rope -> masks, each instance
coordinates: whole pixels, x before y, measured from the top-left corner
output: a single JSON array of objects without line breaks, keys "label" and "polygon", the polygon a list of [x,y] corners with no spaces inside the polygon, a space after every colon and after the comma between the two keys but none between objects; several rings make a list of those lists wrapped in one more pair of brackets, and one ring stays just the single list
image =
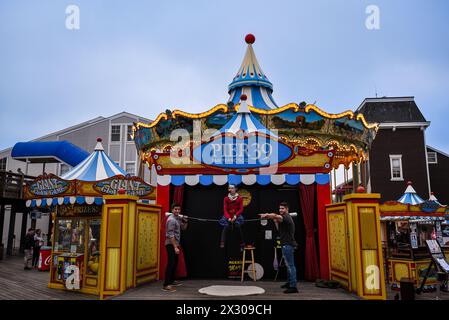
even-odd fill
[{"label": "rope", "polygon": [[[187,220],[194,220],[204,222],[218,222],[221,220],[219,219],[213,219],[201,218],[188,216]],[[257,219],[245,219],[244,222],[251,222],[263,220],[259,218],[255,218]]]}]

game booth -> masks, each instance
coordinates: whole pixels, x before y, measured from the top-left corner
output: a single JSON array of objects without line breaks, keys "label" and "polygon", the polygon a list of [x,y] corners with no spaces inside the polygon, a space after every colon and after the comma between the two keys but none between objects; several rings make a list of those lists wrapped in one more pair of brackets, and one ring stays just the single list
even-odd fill
[{"label": "game booth", "polygon": [[[416,287],[420,287],[432,261],[431,255],[427,246],[427,241],[434,240],[438,242],[446,256],[449,251],[449,241],[446,223],[446,206],[440,204],[433,193],[427,202],[417,195],[410,181],[404,194],[396,201],[389,201],[380,205],[381,222],[383,249],[387,268],[389,284],[394,291],[400,289],[400,283],[402,278],[410,279]],[[426,282],[423,286],[423,291],[435,291],[437,283],[437,271],[434,267],[429,273]]]},{"label": "game booth", "polygon": [[139,178],[129,176],[105,153],[100,139],[98,139],[95,151],[71,170],[61,177],[52,174],[42,175],[26,187],[25,193],[28,207],[36,209],[43,208],[51,212],[52,226],[50,263],[50,288],[75,290],[85,293],[98,295],[102,298],[118,294],[129,288],[158,278],[160,207],[154,204],[155,189]]},{"label": "game booth", "polygon": [[[229,184],[236,185],[244,203],[242,230],[245,244],[252,245],[256,263],[247,267],[256,269],[256,275],[249,269],[248,277],[273,280],[279,271],[281,278],[285,274],[277,239],[277,229],[272,221],[260,220],[258,213],[277,212],[280,201],[288,201],[296,226],[296,236],[299,247],[296,255],[299,278],[313,281],[319,278],[329,279],[328,241],[325,205],[331,203],[331,170],[341,165],[347,168],[354,165],[362,182],[366,177],[366,164],[368,150],[376,134],[377,125],[367,123],[362,115],[348,111],[338,114],[328,114],[313,104],[293,103],[278,107],[272,96],[273,86],[259,66],[253,50],[254,36],[248,35],[245,39],[248,45],[242,65],[229,86],[230,98],[228,104],[220,104],[202,113],[194,114],[179,110],[167,111],[161,114],[150,124],[136,123],[134,127],[134,140],[142,161],[152,171],[152,178],[157,186],[157,203],[162,206],[162,212],[169,212],[172,202],[182,205],[182,214],[189,216],[189,228],[182,236],[181,243],[184,253],[178,273],[191,279],[207,279],[240,278],[242,254],[237,228],[228,229],[226,247],[220,248],[220,235],[222,228],[219,221],[223,214],[223,199],[227,196]],[[163,279],[166,262],[164,242],[161,242],[160,275]],[[165,219],[161,224],[161,238],[165,235]]]}]

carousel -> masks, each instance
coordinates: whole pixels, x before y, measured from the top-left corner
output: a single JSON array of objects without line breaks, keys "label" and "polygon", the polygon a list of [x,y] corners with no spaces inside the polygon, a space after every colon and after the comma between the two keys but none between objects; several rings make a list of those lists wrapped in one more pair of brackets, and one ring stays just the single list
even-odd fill
[{"label": "carousel", "polygon": [[[247,47],[243,62],[228,87],[229,99],[226,104],[219,104],[199,114],[194,114],[180,110],[168,110],[160,115],[150,124],[134,123],[134,139],[141,161],[152,171],[152,180],[157,190],[157,204],[161,205],[164,212],[170,211],[170,204],[175,202],[181,205],[183,213],[194,218],[182,238],[184,257],[180,262],[180,273],[190,278],[224,278],[229,276],[230,266],[241,260],[241,254],[234,230],[230,230],[230,240],[225,248],[219,247],[221,227],[217,221],[223,214],[223,198],[227,193],[228,185],[235,185],[244,202],[243,216],[246,221],[242,226],[245,242],[255,247],[255,258],[258,272],[257,278],[273,279],[279,270],[280,262],[276,247],[277,230],[271,222],[257,220],[259,213],[277,211],[280,202],[287,201],[290,206],[290,212],[296,212],[296,235],[299,245],[297,257],[300,278],[312,281],[319,278],[329,279],[329,267],[326,205],[331,203],[331,187],[336,184],[335,170],[342,164],[346,172],[352,166],[357,182],[366,185],[368,179],[366,163],[370,146],[376,134],[377,124],[368,124],[362,115],[347,111],[337,114],[329,114],[314,105],[303,102],[279,106],[273,97],[273,85],[261,68],[256,58],[253,47],[256,38],[250,34],[245,37]],[[164,244],[161,243],[160,271],[162,279],[166,261]],[[165,225],[162,221],[160,233],[163,237]]]},{"label": "carousel", "polygon": [[[50,272],[49,288],[75,290],[85,293],[98,295],[102,298],[120,293],[130,287],[157,278],[157,272],[160,208],[154,204],[154,188],[139,178],[129,176],[105,153],[100,139],[98,139],[94,152],[71,170],[61,177],[51,174],[40,176],[25,188],[26,205],[34,210],[45,210],[51,213],[52,230],[51,239],[51,254],[49,258]],[[133,258],[138,251],[140,253],[139,258],[140,263]],[[139,230],[145,225],[147,230]]]},{"label": "carousel", "polygon": [[[403,195],[396,201],[389,201],[380,205],[381,225],[384,257],[387,265],[388,279],[392,289],[396,290],[400,288],[400,282],[402,278],[412,279],[416,287],[420,287],[431,261],[431,256],[426,246],[426,240],[437,240],[445,253],[449,252],[449,243],[445,226],[446,220],[446,206],[440,204],[433,193],[427,202],[418,195],[413,187],[410,181],[408,185]],[[435,269],[429,276],[423,288],[424,291],[435,291],[437,283],[437,275]]]}]

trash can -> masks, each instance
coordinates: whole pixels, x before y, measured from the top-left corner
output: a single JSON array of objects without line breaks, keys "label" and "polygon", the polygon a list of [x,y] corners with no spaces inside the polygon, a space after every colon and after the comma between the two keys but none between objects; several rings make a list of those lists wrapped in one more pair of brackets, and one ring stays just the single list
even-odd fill
[{"label": "trash can", "polygon": [[41,271],[48,271],[50,270],[51,258],[51,247],[46,246],[42,246],[40,249],[38,265],[38,270]]},{"label": "trash can", "polygon": [[408,278],[401,278],[400,283],[400,290],[401,300],[415,300],[415,291],[414,282],[412,279]]}]

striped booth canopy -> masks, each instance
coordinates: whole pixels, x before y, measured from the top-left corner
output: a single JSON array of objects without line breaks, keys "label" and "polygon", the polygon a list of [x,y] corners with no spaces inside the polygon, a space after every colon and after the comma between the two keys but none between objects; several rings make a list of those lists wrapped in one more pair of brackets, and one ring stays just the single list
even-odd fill
[{"label": "striped booth canopy", "polygon": [[[103,180],[118,175],[126,176],[126,172],[115,163],[105,152],[101,142],[102,141],[99,137],[94,151],[84,160],[65,174],[61,176],[61,179],[66,180],[95,181]],[[94,204],[99,205],[103,204],[103,197],[94,197],[79,195],[75,196],[51,197],[46,198],[32,199],[26,201],[26,207],[48,207],[57,205],[80,204],[87,204],[89,205]]]},{"label": "striped booth canopy", "polygon": [[417,205],[422,203],[425,201],[420,197],[418,196],[415,190],[412,186],[412,182],[408,182],[408,185],[403,196],[400,197],[397,201],[403,204]]},{"label": "striped booth canopy", "polygon": [[104,151],[101,141],[101,139],[97,139],[97,144],[93,153],[83,161],[76,166],[71,170],[62,176],[60,177],[65,180],[73,180],[75,179],[83,181],[97,181],[102,180],[118,175],[122,175],[126,176],[126,172],[113,161]]}]

